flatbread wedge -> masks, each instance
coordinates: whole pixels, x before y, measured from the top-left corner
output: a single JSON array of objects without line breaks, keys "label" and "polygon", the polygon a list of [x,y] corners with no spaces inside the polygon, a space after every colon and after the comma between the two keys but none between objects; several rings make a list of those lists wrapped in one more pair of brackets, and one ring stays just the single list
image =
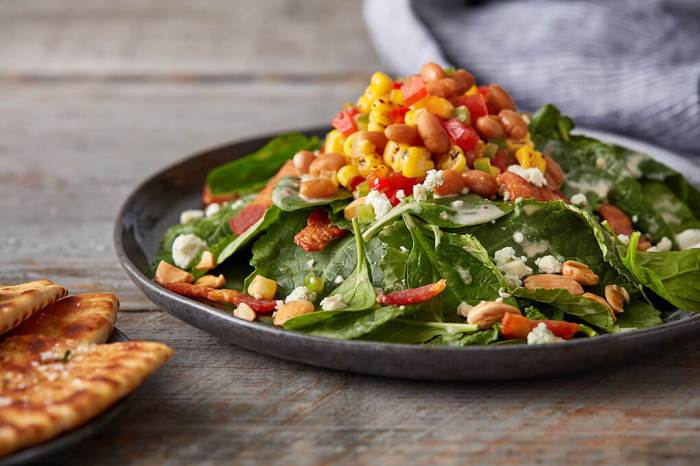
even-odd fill
[{"label": "flatbread wedge", "polygon": [[116,295],[109,293],[91,293],[65,297],[37,312],[7,334],[7,336],[24,335],[39,335],[51,337],[61,337],[89,343],[103,343],[107,341],[113,330],[119,307],[119,301]]},{"label": "flatbread wedge", "polygon": [[0,285],[0,335],[16,327],[37,311],[45,307],[68,294],[66,288],[55,284],[48,280],[39,280],[16,285]]},{"label": "flatbread wedge", "polygon": [[0,377],[0,456],[40,443],[83,424],[135,389],[149,375],[171,357],[173,350],[167,346],[159,343],[137,341],[98,345],[61,338],[28,335],[8,337],[0,343],[0,366],[2,370]]}]

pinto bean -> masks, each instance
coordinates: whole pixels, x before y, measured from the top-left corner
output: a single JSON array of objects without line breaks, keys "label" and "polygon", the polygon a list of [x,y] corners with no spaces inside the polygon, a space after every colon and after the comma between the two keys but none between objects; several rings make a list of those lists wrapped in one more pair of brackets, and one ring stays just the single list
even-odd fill
[{"label": "pinto bean", "polygon": [[445,74],[443,68],[439,65],[432,62],[424,64],[421,70],[421,76],[423,80],[427,82],[435,80],[444,78]]},{"label": "pinto bean", "polygon": [[442,169],[443,181],[440,185],[433,188],[433,192],[440,196],[447,196],[459,193],[464,187],[464,179],[460,173],[451,169]]},{"label": "pinto bean", "polygon": [[435,154],[441,154],[448,151],[451,145],[449,137],[439,120],[435,115],[426,110],[422,110],[418,115],[417,122],[417,128],[420,136],[423,141],[425,147],[431,152]]},{"label": "pinto bean", "polygon": [[448,99],[453,96],[456,92],[458,88],[458,84],[454,79],[450,78],[441,78],[443,79],[438,79],[427,82],[426,86],[430,95],[444,98]]},{"label": "pinto bean", "polygon": [[502,138],[504,135],[504,130],[499,121],[495,116],[491,115],[487,115],[481,117],[477,119],[476,124],[476,128],[480,135],[486,139],[493,139]]},{"label": "pinto bean", "polygon": [[309,167],[309,173],[313,176],[317,177],[326,172],[331,172],[339,170],[343,166],[347,164],[346,160],[341,154],[335,153],[320,154],[316,159],[312,161]]},{"label": "pinto bean", "polygon": [[472,74],[465,70],[460,69],[452,73],[450,77],[457,83],[457,89],[454,91],[458,94],[462,94],[472,87],[475,83],[475,78]]},{"label": "pinto bean", "polygon": [[422,145],[422,141],[417,129],[412,126],[404,124],[394,124],[386,127],[383,134],[390,140],[402,144],[407,144],[412,146],[417,145]]},{"label": "pinto bean", "polygon": [[386,136],[384,132],[378,131],[366,131],[361,134],[360,139],[362,140],[366,140],[373,144],[376,148],[376,153],[383,153],[385,147],[388,141]]},{"label": "pinto bean", "polygon": [[469,189],[469,191],[479,195],[480,196],[486,198],[491,198],[496,194],[498,187],[496,179],[491,175],[480,170],[466,170],[461,174],[464,181],[464,186]]},{"label": "pinto bean", "polygon": [[497,84],[490,84],[488,87],[488,92],[486,96],[486,102],[490,104],[499,110],[503,109],[516,110],[516,106],[514,101],[507,91]]},{"label": "pinto bean", "polygon": [[311,164],[315,159],[315,155],[310,151],[306,150],[303,150],[296,153],[292,159],[294,167],[297,169],[299,176],[309,173],[309,168]]},{"label": "pinto bean", "polygon": [[502,109],[498,115],[500,121],[508,136],[517,139],[522,139],[526,137],[528,133],[528,125],[517,112],[507,109]]},{"label": "pinto bean", "polygon": [[333,182],[333,181],[327,178],[312,178],[301,183],[300,190],[301,196],[311,199],[319,199],[330,198],[337,192],[338,188]]}]

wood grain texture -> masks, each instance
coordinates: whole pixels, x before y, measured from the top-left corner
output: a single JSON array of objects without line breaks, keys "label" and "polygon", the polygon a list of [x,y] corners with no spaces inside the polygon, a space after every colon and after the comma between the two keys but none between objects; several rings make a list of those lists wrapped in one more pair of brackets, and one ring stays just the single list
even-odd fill
[{"label": "wood grain texture", "polygon": [[483,464],[700,464],[700,342],[687,342],[654,358],[621,367],[575,376],[528,382],[472,383],[430,383],[359,376],[280,361],[228,345],[163,313],[145,299],[121,271],[110,245],[113,220],[126,195],[148,175],[196,150],[255,134],[327,123],[340,104],[360,93],[370,72],[378,66],[361,22],[359,2],[282,0],[258,1],[34,1],[0,2],[0,284],[45,277],[67,286],[73,293],[104,291],[118,293],[123,307],[117,325],[132,338],[162,340],[177,349],[175,357],[140,389],[125,414],[92,441],[52,460],[54,464],[220,465]]}]

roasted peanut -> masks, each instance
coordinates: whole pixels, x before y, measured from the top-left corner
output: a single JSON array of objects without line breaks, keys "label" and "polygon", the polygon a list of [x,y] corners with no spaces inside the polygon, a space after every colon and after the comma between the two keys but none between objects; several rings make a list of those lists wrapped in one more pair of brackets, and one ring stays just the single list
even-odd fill
[{"label": "roasted peanut", "polygon": [[475,125],[478,132],[483,138],[488,139],[496,139],[504,137],[504,130],[499,121],[498,118],[492,115],[487,115],[478,118]]},{"label": "roasted peanut", "polygon": [[469,191],[485,198],[491,198],[496,194],[498,187],[497,181],[492,175],[479,170],[466,170],[462,172],[465,187],[469,189]]},{"label": "roasted peanut", "polygon": [[382,154],[388,141],[384,133],[380,131],[367,131],[362,133],[361,132],[360,140],[364,140],[368,141],[374,145],[377,153]]},{"label": "roasted peanut", "polygon": [[447,133],[436,116],[426,110],[422,110],[418,115],[417,120],[417,129],[425,147],[431,152],[435,154],[441,154],[448,151],[451,145],[449,137]]},{"label": "roasted peanut", "polygon": [[313,176],[317,177],[322,175],[325,172],[335,172],[348,163],[343,155],[336,153],[320,154],[316,159],[312,161],[309,167],[309,173]]},{"label": "roasted peanut", "polygon": [[301,196],[311,199],[319,199],[330,198],[336,193],[338,189],[331,179],[327,178],[314,178],[301,182],[300,192]]},{"label": "roasted peanut", "polygon": [[199,271],[206,271],[211,269],[216,266],[216,261],[214,256],[211,251],[203,251],[202,255],[198,264],[194,268]]},{"label": "roasted peanut", "polygon": [[464,179],[460,173],[452,169],[442,169],[443,181],[440,185],[433,187],[433,192],[439,196],[447,196],[459,193],[464,187]]},{"label": "roasted peanut", "polygon": [[651,247],[652,245],[651,241],[645,236],[644,235],[640,236],[639,241],[637,245],[637,250],[640,251],[645,251]]},{"label": "roasted peanut", "polygon": [[599,277],[585,264],[579,262],[568,260],[563,263],[561,273],[564,276],[572,279],[584,286],[591,286],[597,284],[599,281]]},{"label": "roasted peanut", "polygon": [[179,282],[192,283],[193,279],[193,275],[165,261],[161,260],[158,265],[155,275],[155,281],[162,285]]},{"label": "roasted peanut", "polygon": [[508,136],[515,139],[522,139],[526,137],[528,133],[528,125],[518,113],[512,110],[504,109],[499,112],[498,116],[503,127]]},{"label": "roasted peanut", "polygon": [[423,65],[420,75],[422,79],[427,82],[435,80],[444,78],[445,74],[443,69],[440,65],[430,62]]},{"label": "roasted peanut", "polygon": [[195,283],[197,285],[207,286],[213,288],[221,288],[225,283],[225,277],[221,274],[217,276],[211,275],[205,275],[199,278]]},{"label": "roasted peanut", "polygon": [[233,314],[236,317],[246,320],[250,321],[254,321],[257,316],[255,312],[249,305],[245,303],[241,303],[234,309]]},{"label": "roasted peanut", "polygon": [[567,291],[573,295],[582,295],[584,292],[582,286],[576,281],[571,278],[555,274],[538,274],[525,277],[524,282],[524,286],[528,289],[532,290],[541,289],[562,289]]},{"label": "roasted peanut", "polygon": [[296,168],[299,176],[309,173],[310,164],[315,160],[315,155],[311,151],[303,150],[296,153],[292,159],[294,167]]},{"label": "roasted peanut", "polygon": [[492,326],[501,320],[506,313],[521,315],[520,309],[502,302],[488,301],[483,301],[469,310],[467,316],[467,323],[474,324],[480,329],[484,329]]},{"label": "roasted peanut", "polygon": [[452,73],[450,77],[457,83],[457,89],[454,91],[458,94],[462,94],[472,87],[475,83],[475,79],[473,75],[467,71],[462,69],[459,69]]},{"label": "roasted peanut", "polygon": [[624,311],[624,306],[630,301],[630,297],[628,291],[624,287],[617,285],[607,285],[604,291],[606,300],[610,306],[615,312],[620,313]]},{"label": "roasted peanut", "polygon": [[423,143],[417,129],[412,126],[404,124],[393,124],[386,127],[384,131],[385,136],[390,140],[402,144],[407,144],[411,146],[422,145]]},{"label": "roasted peanut", "polygon": [[311,301],[305,300],[299,300],[297,301],[292,301],[281,306],[280,310],[277,310],[274,316],[273,323],[276,326],[281,326],[288,320],[294,317],[314,312],[314,305]]},{"label": "roasted peanut", "polygon": [[556,190],[560,189],[565,179],[565,175],[560,167],[557,162],[550,157],[544,154],[544,158],[546,162],[546,167],[545,176],[547,183],[547,187],[550,189]]},{"label": "roasted peanut", "polygon": [[347,220],[351,220],[358,216],[358,211],[359,207],[365,204],[366,196],[357,198],[353,201],[347,206],[345,207],[344,212],[344,216]]},{"label": "roasted peanut", "polygon": [[595,294],[589,292],[585,292],[582,296],[583,297],[599,304],[605,307],[610,313],[614,322],[616,319],[615,313],[613,310],[605,299]]},{"label": "roasted peanut", "polygon": [[490,104],[499,110],[503,109],[516,110],[516,106],[514,101],[507,91],[497,84],[490,84],[488,87],[488,91],[486,97],[486,102]]}]

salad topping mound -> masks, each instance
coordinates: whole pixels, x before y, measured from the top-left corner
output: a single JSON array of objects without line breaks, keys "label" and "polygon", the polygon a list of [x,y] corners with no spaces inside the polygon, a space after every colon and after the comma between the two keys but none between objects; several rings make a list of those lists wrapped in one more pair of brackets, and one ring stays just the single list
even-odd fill
[{"label": "salad topping mound", "polygon": [[519,111],[512,97],[498,84],[478,85],[470,72],[427,63],[417,75],[394,79],[378,71],[357,101],[341,107],[323,141],[296,133],[279,136],[252,154],[217,167],[209,173],[203,193],[204,208],[183,211],[179,223],[167,230],[154,263],[155,280],[174,292],[223,307],[239,318],[324,337],[407,343],[465,346],[514,342],[545,344],[659,325],[672,312],[700,310],[700,220],[694,215],[700,208],[700,194],[680,174],[640,153],[572,133],[573,121],[548,104],[532,115]]}]

